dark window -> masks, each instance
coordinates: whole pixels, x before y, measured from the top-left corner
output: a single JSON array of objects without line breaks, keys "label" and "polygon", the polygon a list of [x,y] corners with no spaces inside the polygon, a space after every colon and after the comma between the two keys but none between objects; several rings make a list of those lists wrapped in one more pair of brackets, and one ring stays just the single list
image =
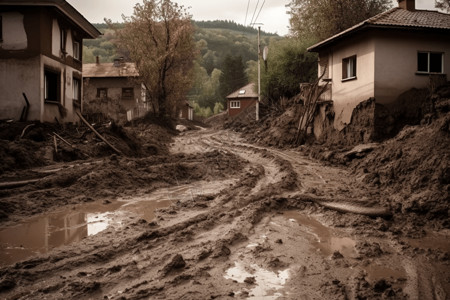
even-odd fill
[{"label": "dark window", "polygon": [[134,98],[134,89],[132,88],[122,88],[122,99],[125,100],[133,100]]},{"label": "dark window", "polygon": [[417,66],[417,70],[418,72],[427,73],[443,73],[443,53],[429,52],[418,52]]},{"label": "dark window", "polygon": [[59,102],[60,98],[60,73],[46,69],[44,72],[44,97],[45,101],[52,102]]},{"label": "dark window", "polygon": [[108,89],[106,88],[97,88],[97,98],[103,98],[101,99],[107,98],[108,94],[107,93]]},{"label": "dark window", "polygon": [[76,41],[74,41],[73,44],[73,57],[78,60],[80,60],[80,43],[79,43]]},{"label": "dark window", "polygon": [[346,58],[344,58],[342,62],[342,79],[344,80],[348,79],[352,79],[356,78],[356,56],[357,55]]},{"label": "dark window", "polygon": [[2,17],[0,14],[0,43],[3,39],[2,28]]},{"label": "dark window", "polygon": [[60,47],[62,51],[65,51],[66,49],[66,32],[64,28],[61,28],[60,31],[60,43],[61,41]]},{"label": "dark window", "polygon": [[80,104],[81,100],[81,81],[77,78],[73,78],[73,98],[74,104]]}]

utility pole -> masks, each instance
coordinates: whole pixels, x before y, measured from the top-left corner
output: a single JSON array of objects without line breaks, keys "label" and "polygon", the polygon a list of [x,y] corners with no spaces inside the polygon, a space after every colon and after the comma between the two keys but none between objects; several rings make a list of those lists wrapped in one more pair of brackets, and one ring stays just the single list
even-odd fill
[{"label": "utility pole", "polygon": [[260,37],[260,26],[258,26],[258,100],[256,104],[256,121],[260,120],[259,119],[259,104],[261,100],[261,73],[260,68],[261,70],[260,61],[261,54]]}]

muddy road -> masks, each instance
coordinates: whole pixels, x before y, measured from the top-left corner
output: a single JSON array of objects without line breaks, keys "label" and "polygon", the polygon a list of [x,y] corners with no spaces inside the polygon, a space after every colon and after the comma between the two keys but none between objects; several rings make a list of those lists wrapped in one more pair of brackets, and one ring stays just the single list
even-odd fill
[{"label": "muddy road", "polygon": [[9,217],[0,224],[0,298],[11,299],[350,299],[446,299],[450,297],[449,230],[410,222],[413,218],[394,213],[387,200],[390,192],[368,185],[346,169],[324,165],[309,159],[292,150],[273,149],[248,144],[236,132],[203,130],[185,132],[176,138],[170,146],[171,155],[140,158],[113,157],[24,171],[2,176],[3,183],[34,179],[30,184],[5,187],[0,190],[0,200]]}]

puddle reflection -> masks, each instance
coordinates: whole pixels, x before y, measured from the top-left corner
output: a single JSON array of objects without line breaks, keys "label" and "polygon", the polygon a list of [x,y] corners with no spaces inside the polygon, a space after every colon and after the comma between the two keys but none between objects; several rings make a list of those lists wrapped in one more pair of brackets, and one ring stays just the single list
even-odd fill
[{"label": "puddle reflection", "polygon": [[340,233],[333,229],[325,226],[318,221],[308,216],[295,211],[288,211],[284,212],[284,216],[292,222],[296,222],[301,226],[306,228],[308,232],[315,236],[316,240],[313,244],[316,247],[325,255],[332,255],[335,251],[339,251],[344,257],[356,257],[357,253],[355,248],[356,244],[355,240],[354,240],[349,237],[342,237]]}]

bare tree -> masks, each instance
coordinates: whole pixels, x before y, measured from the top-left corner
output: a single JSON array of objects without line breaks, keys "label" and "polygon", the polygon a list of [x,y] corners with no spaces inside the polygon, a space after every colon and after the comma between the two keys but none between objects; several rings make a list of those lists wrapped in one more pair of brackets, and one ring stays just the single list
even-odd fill
[{"label": "bare tree", "polygon": [[183,101],[191,85],[193,76],[191,74],[196,53],[196,47],[193,38],[194,29],[191,21],[191,17],[183,7],[169,0],[144,0],[142,4],[135,4],[134,13],[131,17],[123,17],[125,24],[123,29],[116,29],[117,35],[117,44],[120,50],[128,54],[129,58],[136,63],[139,74],[149,91],[149,99],[153,105],[157,114],[161,116],[168,114],[174,116],[177,110],[178,104]]}]

